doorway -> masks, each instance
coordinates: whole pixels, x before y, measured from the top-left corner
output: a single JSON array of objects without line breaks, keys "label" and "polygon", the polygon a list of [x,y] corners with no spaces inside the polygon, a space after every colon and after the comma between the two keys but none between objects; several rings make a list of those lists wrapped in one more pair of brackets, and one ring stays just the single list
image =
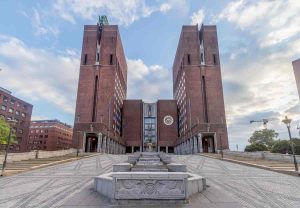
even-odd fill
[{"label": "doorway", "polygon": [[94,133],[89,133],[87,134],[86,135],[86,140],[85,145],[86,143],[85,148],[85,152],[97,152],[98,146],[98,135]]},{"label": "doorway", "polygon": [[215,152],[214,136],[213,138],[213,136],[206,136],[202,138],[202,145],[203,151],[204,153],[208,153]]}]

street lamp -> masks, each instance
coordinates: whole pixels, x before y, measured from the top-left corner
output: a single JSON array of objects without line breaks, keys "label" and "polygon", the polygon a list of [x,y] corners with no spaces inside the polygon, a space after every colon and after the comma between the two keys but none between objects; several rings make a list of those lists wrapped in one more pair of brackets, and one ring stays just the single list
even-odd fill
[{"label": "street lamp", "polygon": [[288,130],[290,142],[291,142],[291,145],[293,157],[294,160],[295,170],[296,171],[298,172],[298,166],[297,161],[295,155],[294,147],[293,142],[291,137],[290,126],[292,119],[289,119],[286,115],[284,120],[281,121],[285,124],[286,124]]},{"label": "street lamp", "polygon": [[5,157],[3,162],[1,176],[3,176],[5,171],[7,161],[8,151],[10,143],[12,132],[12,130],[14,126],[17,122],[16,120],[12,119],[8,121],[10,125],[9,135],[8,137],[6,146],[5,151]]}]

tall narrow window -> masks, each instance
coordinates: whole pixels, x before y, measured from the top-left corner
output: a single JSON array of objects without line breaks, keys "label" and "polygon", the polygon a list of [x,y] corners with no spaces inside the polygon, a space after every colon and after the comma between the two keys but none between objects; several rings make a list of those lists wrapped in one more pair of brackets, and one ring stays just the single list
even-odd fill
[{"label": "tall narrow window", "polygon": [[204,63],[204,55],[205,54],[201,53],[201,63]]},{"label": "tall narrow window", "polygon": [[216,54],[213,54],[213,61],[214,65],[217,65],[217,59]]},{"label": "tall narrow window", "polygon": [[110,65],[114,64],[113,63],[113,54],[110,54]]},{"label": "tall narrow window", "polygon": [[188,61],[189,66],[191,63],[190,54],[187,55]]},{"label": "tall narrow window", "polygon": [[99,62],[100,56],[99,52],[97,52],[96,61],[97,62]]},{"label": "tall narrow window", "polygon": [[88,64],[87,63],[87,54],[85,54],[84,57],[84,65]]},{"label": "tall narrow window", "polygon": [[92,122],[95,122],[96,118],[96,105],[98,89],[98,76],[96,76],[95,81],[94,91],[93,106],[92,118]]},{"label": "tall narrow window", "polygon": [[208,111],[207,106],[208,108],[207,101],[206,86],[206,81],[204,76],[202,76],[202,92],[203,96],[204,108],[204,118],[206,123],[208,123]]}]

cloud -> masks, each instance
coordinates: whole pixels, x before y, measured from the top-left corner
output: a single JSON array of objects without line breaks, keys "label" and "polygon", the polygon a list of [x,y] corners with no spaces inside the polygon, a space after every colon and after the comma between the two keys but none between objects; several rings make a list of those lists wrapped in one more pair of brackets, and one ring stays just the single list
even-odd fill
[{"label": "cloud", "polygon": [[59,33],[59,30],[57,26],[52,26],[49,24],[43,23],[41,17],[41,16],[37,9],[34,8],[33,10],[32,21],[32,26],[34,30],[34,34],[37,36],[41,36],[47,34],[51,34],[57,37]]},{"label": "cloud", "polygon": [[89,20],[96,19],[96,16],[100,14],[106,14],[112,22],[115,22],[116,24],[128,26],[141,18],[149,17],[152,13],[157,12],[167,13],[170,10],[177,7],[175,3],[179,1],[175,0],[170,0],[163,3],[159,5],[155,5],[151,6],[147,5],[145,0],[121,0],[123,1],[115,0],[109,0],[111,1],[103,0],[94,1],[90,0],[56,0],[53,8],[55,13],[59,15],[63,19],[74,24],[78,17]]},{"label": "cloud", "polygon": [[164,3],[160,5],[160,10],[162,13],[166,13],[172,8],[170,4],[166,3]]},{"label": "cloud", "polygon": [[147,102],[155,102],[158,98],[165,99],[172,99],[171,95],[172,89],[172,79],[171,72],[167,69],[162,66],[158,65],[152,65],[148,66],[140,59],[133,60],[127,59],[128,71],[128,99],[142,99]]},{"label": "cloud", "polygon": [[268,47],[274,45],[279,44],[293,37],[299,33],[300,29],[298,26],[300,23],[300,2],[292,0],[282,0],[272,1],[264,0],[260,1],[242,0],[237,0],[229,3],[225,8],[219,15],[219,19],[228,21],[235,24],[243,30],[247,30],[254,34],[258,36],[258,41],[261,48]]},{"label": "cloud", "polygon": [[1,85],[25,97],[29,100],[45,101],[55,105],[60,108],[65,112],[73,114],[74,112],[75,99],[78,80],[79,58],[80,57],[67,55],[57,55],[45,50],[30,47],[20,40],[14,37],[0,35],[0,68],[2,68],[1,77],[5,77],[5,79],[1,79]]},{"label": "cloud", "polygon": [[201,25],[203,22],[205,17],[205,13],[203,9],[201,9],[196,12],[194,12],[190,18],[191,20],[191,24],[193,25],[197,25],[195,24]]}]

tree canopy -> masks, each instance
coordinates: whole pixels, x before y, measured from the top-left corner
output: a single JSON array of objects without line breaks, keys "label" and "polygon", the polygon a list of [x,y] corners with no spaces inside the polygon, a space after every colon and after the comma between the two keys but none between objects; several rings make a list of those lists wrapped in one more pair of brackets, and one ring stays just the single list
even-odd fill
[{"label": "tree canopy", "polygon": [[[4,118],[0,117],[0,144],[7,144],[9,134],[10,130],[10,128],[9,123],[6,122]],[[14,143],[15,141],[15,134],[13,131],[11,137],[11,142],[9,143]]]},{"label": "tree canopy", "polygon": [[269,149],[271,148],[274,142],[274,139],[278,137],[278,133],[274,131],[276,130],[270,129],[264,129],[260,130],[256,130],[252,135],[249,140],[249,143],[252,144],[261,144],[265,145]]},{"label": "tree canopy", "polygon": [[249,152],[262,151],[267,151],[268,149],[266,145],[259,143],[253,143],[255,144],[248,145],[246,146],[245,151],[245,152]]}]

